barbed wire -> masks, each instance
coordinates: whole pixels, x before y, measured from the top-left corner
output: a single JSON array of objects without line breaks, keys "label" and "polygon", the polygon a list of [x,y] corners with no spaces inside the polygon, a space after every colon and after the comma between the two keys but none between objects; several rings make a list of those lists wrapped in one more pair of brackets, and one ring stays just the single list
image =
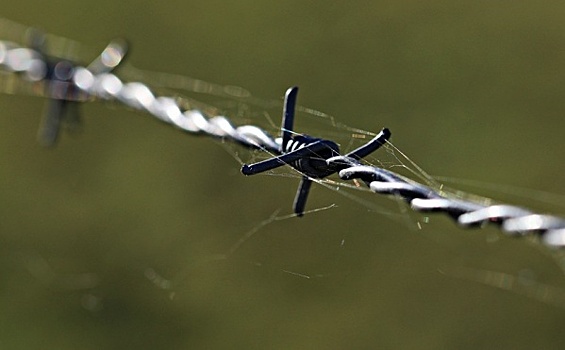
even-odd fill
[{"label": "barbed wire", "polygon": [[[146,113],[185,132],[230,140],[248,148],[265,150],[277,157],[285,154],[285,145],[281,137],[275,138],[258,126],[250,125],[235,126],[227,117],[219,115],[208,115],[197,109],[186,105],[177,98],[157,95],[144,82],[123,82],[120,77],[112,72],[124,59],[127,49],[126,43],[120,40],[111,42],[91,64],[85,67],[65,59],[48,57],[44,52],[44,36],[37,32],[31,32],[28,47],[7,41],[0,41],[0,74],[15,74],[34,85],[36,90],[50,99],[50,106],[44,118],[39,136],[42,144],[48,146],[55,145],[62,119],[73,117],[66,115],[70,105],[94,100],[116,101],[126,106]],[[448,194],[424,185],[391,171],[362,163],[358,157],[331,154],[322,158],[321,166],[319,154],[301,152],[303,158],[317,157],[316,165],[322,174],[337,172],[342,180],[360,179],[374,193],[396,196],[407,202],[413,210],[421,212],[440,212],[452,217],[460,227],[470,228],[481,227],[488,224],[498,225],[506,234],[517,237],[536,235],[547,246],[557,248],[565,247],[565,219],[555,216],[535,213],[522,207],[501,204],[486,205],[468,200],[449,198]],[[303,174],[309,180],[314,180]]]}]

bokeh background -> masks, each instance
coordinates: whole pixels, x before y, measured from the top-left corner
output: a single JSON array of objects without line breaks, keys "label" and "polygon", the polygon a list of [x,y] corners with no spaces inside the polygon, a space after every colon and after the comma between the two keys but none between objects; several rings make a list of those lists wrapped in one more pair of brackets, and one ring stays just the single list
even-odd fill
[{"label": "bokeh background", "polygon": [[[288,215],[297,180],[270,176],[242,177],[234,151],[245,161],[253,155],[235,146],[226,150],[210,139],[188,136],[137,112],[101,103],[82,105],[84,131],[75,137],[64,135],[55,149],[42,149],[35,140],[44,101],[41,97],[0,94],[0,345],[4,349],[336,349],[403,348],[426,349],[500,349],[563,348],[565,277],[559,255],[529,241],[506,238],[494,228],[472,231],[459,230],[446,216],[430,216],[422,230],[413,230],[414,223],[427,221],[422,214],[408,214],[404,223],[319,186],[314,188],[308,207],[322,207],[335,203],[338,208],[259,226],[277,210]],[[126,37],[133,46],[129,62],[139,68],[191,76],[220,84],[241,86],[263,99],[280,99],[288,85],[301,86],[300,104],[332,114],[342,123],[376,132],[384,125],[393,131],[393,143],[431,174],[452,179],[451,186],[540,211],[565,214],[562,137],[565,124],[565,5],[559,1],[375,1],[371,2],[271,1],[24,1],[5,2],[1,16],[100,48],[111,38]],[[401,213],[406,207],[384,197],[352,193]],[[230,255],[230,247],[254,228],[258,231]],[[466,178],[483,184],[471,187]]]}]

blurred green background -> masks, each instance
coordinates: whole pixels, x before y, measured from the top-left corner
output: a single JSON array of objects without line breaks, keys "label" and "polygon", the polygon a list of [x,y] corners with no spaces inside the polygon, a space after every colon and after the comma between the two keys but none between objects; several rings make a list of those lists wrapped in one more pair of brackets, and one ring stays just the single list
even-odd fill
[{"label": "blurred green background", "polygon": [[[491,348],[503,349],[564,348],[565,279],[560,256],[528,241],[504,238],[494,227],[472,232],[458,229],[447,217],[433,215],[420,231],[411,228],[426,217],[410,213],[404,224],[317,185],[312,191],[309,208],[338,204],[336,208],[259,227],[277,209],[288,215],[298,181],[269,176],[247,178],[239,174],[240,163],[210,139],[188,136],[136,112],[98,102],[83,105],[84,131],[76,137],[64,135],[55,149],[42,149],[34,139],[45,100],[31,96],[0,94],[0,348],[5,349],[367,349],[371,348],[464,349]],[[330,113],[345,124],[376,132],[384,125],[393,130],[393,143],[432,175],[547,191],[555,195],[503,193],[500,186],[467,186],[461,181],[449,185],[503,201],[564,215],[562,134],[565,126],[565,5],[560,1],[375,1],[371,2],[273,1],[24,1],[3,3],[1,16],[100,48],[114,37],[126,37],[133,46],[129,62],[139,68],[186,75],[221,84],[242,86],[264,99],[279,99],[289,85],[301,86],[300,104]],[[407,208],[381,196],[354,194],[400,213]],[[261,228],[228,258],[219,258],[253,228]],[[248,150],[232,147],[244,161],[252,157]]]}]

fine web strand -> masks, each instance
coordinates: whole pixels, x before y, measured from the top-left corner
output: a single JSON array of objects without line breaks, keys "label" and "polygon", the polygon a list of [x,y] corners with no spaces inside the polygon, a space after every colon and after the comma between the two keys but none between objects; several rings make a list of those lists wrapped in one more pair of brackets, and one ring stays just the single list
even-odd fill
[{"label": "fine web strand", "polygon": [[433,177],[439,181],[452,184],[456,186],[468,186],[476,189],[480,191],[488,190],[489,193],[497,193],[510,196],[514,198],[524,199],[528,201],[528,202],[533,201],[543,204],[551,205],[553,207],[565,207],[565,195],[559,194],[528,188],[497,183],[493,183],[482,181],[435,175]]},{"label": "fine web strand", "polygon": [[438,272],[447,276],[476,283],[526,297],[533,300],[565,310],[565,289],[544,283],[538,281],[533,270],[529,269],[524,269],[515,274],[507,273],[499,271],[480,269],[458,266],[438,269]]}]

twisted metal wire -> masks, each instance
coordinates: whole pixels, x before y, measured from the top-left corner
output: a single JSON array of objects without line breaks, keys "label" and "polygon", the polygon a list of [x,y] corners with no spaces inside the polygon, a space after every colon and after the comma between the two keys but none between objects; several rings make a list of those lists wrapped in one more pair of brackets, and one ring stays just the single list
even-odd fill
[{"label": "twisted metal wire", "polygon": [[[277,155],[282,154],[282,140],[271,136],[267,131],[252,125],[234,126],[226,116],[208,116],[196,109],[185,109],[174,97],[156,96],[148,86],[141,82],[122,82],[119,77],[111,72],[121,61],[125,53],[124,43],[112,42],[94,62],[86,68],[64,60],[53,61],[36,49],[26,47],[10,42],[0,41],[0,71],[19,74],[22,78],[34,83],[46,83],[44,94],[56,101],[77,101],[82,102],[94,99],[118,102],[131,108],[145,112],[160,120],[184,131],[194,134],[201,134],[233,141],[250,148],[266,150]],[[489,223],[497,225],[506,233],[512,236],[538,235],[543,243],[551,247],[558,248],[565,247],[565,219],[555,216],[535,213],[520,207],[509,205],[484,205],[471,201],[451,198],[429,187],[413,181],[389,170],[366,165],[350,157],[339,156],[326,159],[328,168],[337,170],[340,178],[344,180],[360,179],[375,193],[397,196],[409,203],[412,209],[421,212],[440,212],[445,213],[455,220],[461,227],[481,227]]]},{"label": "twisted metal wire", "polygon": [[129,107],[149,114],[162,121],[189,133],[202,134],[219,138],[230,139],[247,147],[264,149],[280,155],[280,141],[274,138],[261,128],[251,125],[245,125],[236,127],[224,116],[215,116],[207,118],[202,112],[196,109],[183,110],[177,98],[162,96],[156,96],[146,84],[139,82],[131,82],[125,83],[116,75],[109,72],[123,59],[125,49],[120,42],[111,42],[100,56],[88,68],[76,65],[70,66],[70,62],[62,60],[52,63],[43,54],[36,50],[20,46],[10,42],[0,41],[0,68],[6,71],[20,74],[23,78],[36,83],[47,82],[44,93],[49,98],[57,100],[86,101],[90,99],[96,99],[108,101],[116,101]]}]

